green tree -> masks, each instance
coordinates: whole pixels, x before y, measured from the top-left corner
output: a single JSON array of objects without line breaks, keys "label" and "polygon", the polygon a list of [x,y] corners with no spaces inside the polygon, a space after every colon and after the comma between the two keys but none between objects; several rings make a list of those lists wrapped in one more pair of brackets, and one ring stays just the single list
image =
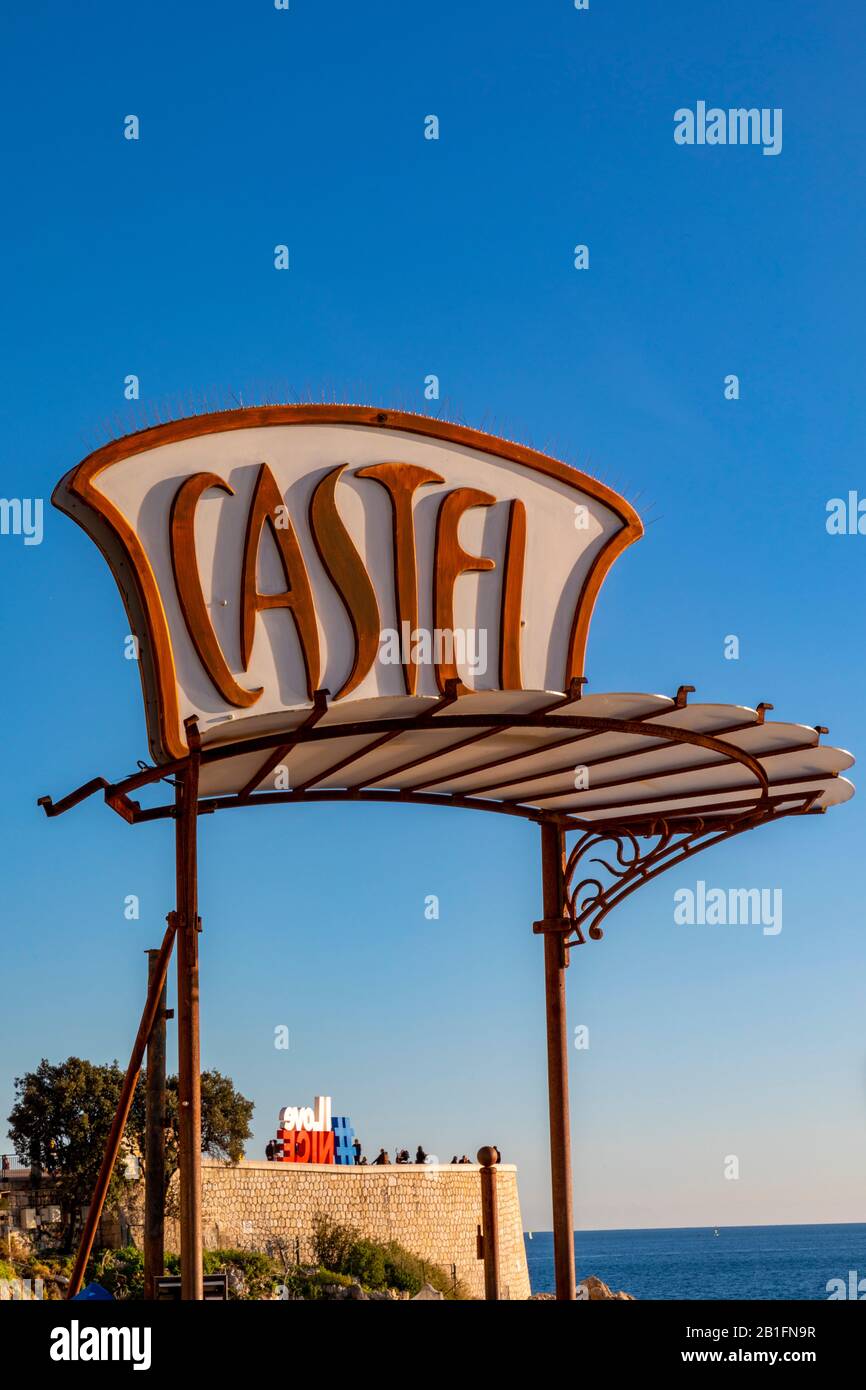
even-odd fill
[{"label": "green tree", "polygon": [[[9,1134],[17,1153],[49,1178],[63,1214],[66,1248],[70,1248],[80,1206],[88,1205],[124,1078],[116,1062],[101,1067],[77,1056],[55,1065],[43,1058],[36,1070],[15,1079],[15,1103],[9,1118]],[[139,1087],[133,1101],[132,1114],[143,1121],[144,1105],[143,1089]],[[124,1179],[116,1166],[108,1198],[117,1197]]]},{"label": "green tree", "polygon": [[[201,1073],[201,1102],[202,1152],[230,1163],[239,1161],[243,1157],[245,1141],[251,1137],[250,1124],[255,1104],[241,1095],[235,1088],[232,1080],[215,1070]],[[178,1142],[179,1138],[178,1077],[169,1075],[166,1084],[166,1140],[165,1144],[166,1178],[167,1183],[178,1167]],[[127,1129],[127,1135],[144,1168],[144,1150],[145,1116],[142,1079],[139,1083],[142,1105],[133,1107]]]},{"label": "green tree", "polygon": [[[9,1119],[8,1132],[17,1153],[49,1177],[63,1212],[66,1248],[71,1248],[80,1207],[89,1203],[122,1086],[123,1074],[116,1062],[100,1066],[75,1056],[55,1065],[43,1058],[36,1070],[15,1079],[15,1103]],[[205,1153],[232,1163],[243,1156],[244,1143],[249,1137],[254,1103],[240,1095],[229,1078],[216,1071],[202,1073],[202,1148]],[[125,1135],[126,1153],[136,1153],[143,1162],[145,1115],[144,1079],[141,1075],[136,1088]],[[167,1080],[166,1171],[169,1179],[177,1166],[177,1077]],[[124,1189],[123,1162],[117,1162],[107,1200],[116,1200]]]}]

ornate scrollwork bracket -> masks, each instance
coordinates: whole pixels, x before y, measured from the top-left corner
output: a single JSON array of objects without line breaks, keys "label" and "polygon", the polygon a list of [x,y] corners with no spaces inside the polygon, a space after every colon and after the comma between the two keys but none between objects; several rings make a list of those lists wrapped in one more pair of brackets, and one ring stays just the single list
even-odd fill
[{"label": "ornate scrollwork bracket", "polygon": [[565,856],[562,883],[561,915],[534,923],[534,932],[559,936],[562,944],[564,964],[568,965],[570,947],[603,938],[601,923],[609,912],[639,887],[705,849],[759,825],[810,810],[816,794],[811,792],[792,804],[791,798],[764,799],[748,810],[726,817],[695,817],[673,821],[660,816],[627,825],[586,826]]}]

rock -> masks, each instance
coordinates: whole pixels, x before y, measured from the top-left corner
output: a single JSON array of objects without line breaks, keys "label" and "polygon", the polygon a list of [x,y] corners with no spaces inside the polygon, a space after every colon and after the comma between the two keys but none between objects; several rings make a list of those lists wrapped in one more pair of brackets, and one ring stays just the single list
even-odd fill
[{"label": "rock", "polygon": [[[622,1291],[613,1292],[611,1288],[596,1276],[588,1276],[577,1282],[577,1301],[619,1300],[636,1301],[634,1296]],[[551,1293],[538,1293],[530,1296],[530,1301],[555,1301],[555,1295]]]},{"label": "rock", "polygon": [[444,1300],[444,1294],[436,1289],[430,1284],[425,1282],[419,1292],[414,1297],[412,1301],[427,1300]]},{"label": "rock", "polygon": [[608,1285],[595,1276],[588,1276],[578,1282],[578,1299],[591,1301],[606,1300],[624,1300],[635,1301],[634,1296],[622,1291],[614,1293]]}]

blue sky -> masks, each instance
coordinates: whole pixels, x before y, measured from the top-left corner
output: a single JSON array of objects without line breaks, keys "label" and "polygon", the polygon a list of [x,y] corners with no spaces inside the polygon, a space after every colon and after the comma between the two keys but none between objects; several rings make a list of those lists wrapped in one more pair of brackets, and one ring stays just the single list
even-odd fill
[{"label": "blue sky", "polygon": [[[862,723],[864,536],[827,536],[826,501],[865,486],[862,13],[801,3],[604,3],[367,3],[292,1],[288,13],[257,4],[20,7],[5,19],[3,268],[7,350],[3,382],[2,495],[42,498],[80,457],[113,434],[188,411],[188,399],[337,398],[436,412],[547,449],[621,489],[651,524],[609,577],[589,636],[589,689],[671,692],[687,681],[704,700],[775,703],[775,717],[829,725],[831,741],[858,753]],[[413,808],[332,805],[211,818],[201,829],[203,1064],[225,1070],[256,1103],[256,1156],[275,1126],[278,1108],[329,1091],[370,1147],[418,1144],[444,1157],[494,1141],[520,1168],[525,1224],[549,1227],[541,944],[530,929],[540,910],[537,829],[505,818]],[[572,1053],[576,1224],[589,1227],[866,1219],[861,803],[738,839],[636,894],[608,920],[605,939],[575,951],[569,978],[570,1022],[590,1026],[590,1051]],[[12,1078],[45,1057],[127,1058],[142,1003],[146,948],[158,944],[173,897],[173,844],[167,826],[127,827],[95,801],[51,823],[34,806],[99,772],[118,777],[147,755],[137,669],[122,656],[128,623],[102,556],[65,516],[48,513],[40,547],[0,535],[4,678],[2,1007],[0,1011],[0,1116],[12,1106]],[[701,878],[714,885],[782,888],[784,931],[675,926],[672,892]],[[697,104],[783,108],[783,149],[676,146],[673,112]],[[123,401],[126,374],[140,375],[141,403]],[[273,270],[274,244],[290,246],[291,271]],[[442,400],[424,403],[427,374],[440,376]],[[573,269],[575,244],[590,246],[590,269]],[[123,918],[127,894],[140,895],[141,920]],[[290,1027],[289,1053],[273,1049],[276,1025]],[[122,138],[128,113],[142,122],[137,143]],[[728,633],[740,636],[740,660],[723,659]],[[740,400],[724,400],[727,374],[740,376]],[[440,140],[422,138],[429,113],[440,117]],[[423,916],[428,893],[442,902],[438,923]],[[739,1181],[722,1176],[728,1154],[740,1157]]]}]

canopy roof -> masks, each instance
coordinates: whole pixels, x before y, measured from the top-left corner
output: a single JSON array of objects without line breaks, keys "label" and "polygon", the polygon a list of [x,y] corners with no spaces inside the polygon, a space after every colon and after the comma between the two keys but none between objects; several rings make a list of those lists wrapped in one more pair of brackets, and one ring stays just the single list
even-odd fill
[{"label": "canopy roof", "polygon": [[[282,712],[278,732],[263,724],[233,742],[231,721],[203,731],[199,788],[201,811],[272,802],[327,800],[390,800],[453,805],[528,817],[554,815],[576,828],[610,826],[638,831],[661,818],[670,826],[688,826],[700,821],[822,811],[853,796],[853,785],[840,774],[854,763],[850,752],[820,744],[823,728],[766,719],[769,707],[687,702],[687,686],[674,697],[635,693],[593,694],[507,691],[432,698],[405,696],[329,706],[323,692],[313,704]],[[130,820],[148,820],[172,814],[173,806],[143,807],[129,799],[131,791],[172,774],[172,765],[149,768],[113,786],[98,778],[85,794],[102,786],[110,803]],[[68,798],[46,810],[57,812],[73,802]]]}]

